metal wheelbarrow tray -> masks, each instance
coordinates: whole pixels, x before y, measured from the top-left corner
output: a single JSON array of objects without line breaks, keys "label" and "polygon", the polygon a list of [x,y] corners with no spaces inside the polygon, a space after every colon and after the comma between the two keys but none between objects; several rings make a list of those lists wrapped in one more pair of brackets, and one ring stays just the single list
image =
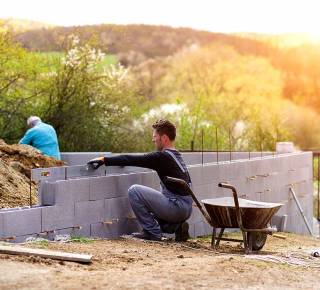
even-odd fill
[{"label": "metal wheelbarrow tray", "polygon": [[[218,186],[232,190],[233,197],[227,197],[201,200],[207,210],[205,211],[193,192],[184,181],[175,178],[167,177],[169,181],[184,187],[187,192],[191,195],[194,201],[206,220],[213,227],[212,239],[211,244],[213,248],[219,247],[220,240],[236,242],[243,242],[245,251],[245,253],[249,253],[253,250],[257,251],[263,248],[267,238],[267,235],[277,231],[276,228],[267,227],[273,215],[278,211],[282,204],[278,203],[261,202],[243,199],[239,199],[235,187],[226,183],[219,183]],[[243,240],[222,237],[225,228],[238,228],[242,231]],[[220,229],[219,236],[216,235],[216,228]]]}]

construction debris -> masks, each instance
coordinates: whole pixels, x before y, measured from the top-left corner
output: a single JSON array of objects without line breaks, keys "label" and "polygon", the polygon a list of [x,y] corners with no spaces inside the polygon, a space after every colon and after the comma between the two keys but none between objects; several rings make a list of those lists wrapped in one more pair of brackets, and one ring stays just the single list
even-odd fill
[{"label": "construction debris", "polygon": [[247,255],[245,256],[246,258],[259,260],[276,263],[285,264],[289,265],[300,266],[308,268],[320,268],[320,263],[318,259],[313,258],[317,256],[310,255],[312,256],[311,258],[308,254],[301,252],[289,252],[285,253],[280,253],[276,255],[261,255],[257,254]]},{"label": "construction debris", "polygon": [[25,206],[30,205],[30,185],[31,187],[31,200],[33,205],[37,203],[38,200],[36,190],[36,185],[30,182],[31,169],[39,167],[45,167],[60,166],[64,165],[64,161],[57,160],[51,157],[44,156],[41,152],[37,150],[33,147],[28,145],[23,145],[17,144],[9,145],[0,139],[0,208],[8,208]]},{"label": "construction debris", "polygon": [[51,251],[42,249],[36,249],[26,248],[18,246],[1,246],[0,244],[0,253],[7,254],[15,255],[36,256],[58,260],[70,261],[84,263],[91,263],[92,261],[92,255],[82,254],[67,253],[65,252]]}]

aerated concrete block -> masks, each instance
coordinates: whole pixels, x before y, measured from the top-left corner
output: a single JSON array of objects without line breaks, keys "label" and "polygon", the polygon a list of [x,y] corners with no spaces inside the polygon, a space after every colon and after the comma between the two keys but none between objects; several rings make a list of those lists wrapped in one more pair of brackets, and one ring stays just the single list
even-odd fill
[{"label": "aerated concrete block", "polygon": [[93,169],[92,167],[85,164],[86,165],[72,166],[66,167],[66,179],[75,178],[86,177],[93,176],[91,177],[98,176],[105,176],[106,174],[106,167],[104,166],[102,166],[97,169]]},{"label": "aerated concrete block", "polygon": [[[190,216],[188,220],[187,220],[189,224],[194,224],[201,221],[204,221],[204,217],[203,216],[199,209],[197,207],[193,207],[191,216]],[[204,206],[203,207],[205,210]]]},{"label": "aerated concrete block", "polygon": [[141,184],[148,187],[152,188],[156,190],[160,190],[160,180],[156,172],[152,171],[153,172],[147,172],[141,173]]},{"label": "aerated concrete block", "polygon": [[195,223],[195,229],[194,236],[196,237],[208,235],[212,233],[212,227],[206,226],[208,225],[204,222],[203,221]]},{"label": "aerated concrete block", "polygon": [[38,234],[31,234],[33,235],[28,235],[16,236],[15,239],[9,241],[9,242],[16,243],[22,243],[26,242],[27,239],[32,237],[33,238],[39,238]]},{"label": "aerated concrete block", "polygon": [[117,176],[106,176],[104,177],[100,177],[90,178],[90,200],[102,200],[108,198],[112,198],[118,196],[119,196],[117,186]]},{"label": "aerated concrete block", "polygon": [[191,165],[193,166],[188,166],[188,169],[191,179],[193,185],[198,185],[202,184],[202,166],[196,165]]},{"label": "aerated concrete block", "polygon": [[132,173],[130,174],[125,174],[117,176],[116,176],[115,180],[116,184],[116,189],[118,196],[120,196],[127,195],[129,187],[135,184],[141,184],[141,174],[137,173]]},{"label": "aerated concrete block", "polygon": [[60,167],[40,168],[32,169],[31,172],[31,180],[38,182],[39,181],[45,180],[50,181],[61,180],[65,179],[66,175],[66,169],[65,165]]},{"label": "aerated concrete block", "polygon": [[286,225],[288,216],[286,215],[274,215],[271,219],[271,226],[276,226],[276,227],[279,232],[283,232],[287,231],[287,227]]},{"label": "aerated concrete block", "polygon": [[89,200],[89,178],[83,178],[79,179],[62,180],[53,182],[46,182],[40,187],[41,191],[40,193],[41,197],[41,205],[63,205],[72,204],[78,201],[85,201]]},{"label": "aerated concrete block", "polygon": [[87,164],[88,161],[99,156],[111,156],[111,153],[109,152],[62,152],[61,155],[61,159],[66,162],[68,166],[80,165],[84,165]]},{"label": "aerated concrete block", "polygon": [[2,216],[0,211],[0,238],[3,237],[4,237],[4,233],[3,222],[3,214]]},{"label": "aerated concrete block", "polygon": [[182,157],[185,162],[185,164],[190,165],[199,164],[201,161],[200,155],[197,153],[191,153],[187,152],[185,153],[181,153]]},{"label": "aerated concrete block", "polygon": [[104,200],[98,200],[94,201],[90,201],[76,202],[75,205],[75,225],[89,224],[93,223],[102,222],[104,219]]},{"label": "aerated concrete block", "polygon": [[70,227],[74,227],[75,212],[75,208],[74,204],[70,204],[68,205],[59,205],[44,207],[42,207],[42,232],[47,231]]},{"label": "aerated concrete block", "polygon": [[38,187],[38,194],[40,198],[39,199],[39,204],[43,206],[54,205],[55,203],[55,192],[56,190],[55,185],[56,183],[54,182],[50,182],[46,180],[42,180],[44,181],[41,181]]},{"label": "aerated concrete block", "polygon": [[116,221],[113,221],[115,222],[109,224],[107,223],[103,224],[101,223],[97,223],[91,224],[91,236],[93,237],[110,238],[117,238],[122,235],[126,234],[130,234],[134,232],[138,232],[142,230],[142,229],[136,220],[130,219],[120,219]]},{"label": "aerated concrete block", "polygon": [[55,231],[54,235],[64,235],[68,234],[71,236],[81,236],[90,237],[91,234],[90,229],[90,225],[79,225],[75,227],[66,228],[55,230]]},{"label": "aerated concrete block", "polygon": [[62,205],[71,204],[75,202],[82,201],[88,201],[89,199],[90,187],[90,178],[83,178],[79,179],[73,179],[62,181],[57,181],[56,189],[55,194],[55,204],[60,204]]},{"label": "aerated concrete block", "polygon": [[0,212],[0,216],[2,216],[3,222],[3,234],[5,237],[12,236],[19,236],[37,233],[41,232],[41,207],[36,207],[37,208],[18,209],[10,211]]},{"label": "aerated concrete block", "polygon": [[134,216],[128,197],[117,197],[119,198],[105,199],[105,214],[104,219],[106,220],[110,220],[118,218],[124,218]]},{"label": "aerated concrete block", "polygon": [[195,224],[191,222],[189,222],[189,233],[190,237],[193,237],[191,238],[195,237]]}]

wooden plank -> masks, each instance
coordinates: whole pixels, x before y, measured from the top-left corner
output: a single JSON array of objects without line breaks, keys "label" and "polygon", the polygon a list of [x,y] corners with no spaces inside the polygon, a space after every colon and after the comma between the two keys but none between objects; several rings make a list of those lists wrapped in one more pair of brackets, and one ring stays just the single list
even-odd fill
[{"label": "wooden plank", "polygon": [[55,251],[51,251],[43,249],[36,249],[28,248],[17,246],[4,246],[0,245],[0,253],[6,254],[17,255],[35,256],[39,256],[44,258],[48,258],[52,259],[69,261],[85,263],[91,263],[92,261],[92,255],[82,254],[78,254],[63,252]]}]

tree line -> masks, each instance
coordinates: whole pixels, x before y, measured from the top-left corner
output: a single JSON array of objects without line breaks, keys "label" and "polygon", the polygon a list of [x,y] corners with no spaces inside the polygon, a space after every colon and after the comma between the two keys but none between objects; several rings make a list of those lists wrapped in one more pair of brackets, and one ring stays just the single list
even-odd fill
[{"label": "tree line", "polygon": [[[175,29],[166,27],[136,26],[101,26],[97,27],[44,29],[15,35],[3,29],[0,33],[0,138],[10,143],[17,142],[25,130],[25,119],[30,115],[38,115],[56,128],[62,151],[112,151],[116,152],[145,151],[152,149],[150,142],[150,125],[157,118],[171,118],[178,126],[179,132],[177,144],[180,149],[189,149],[192,140],[196,149],[202,148],[212,150],[218,149],[247,150],[273,150],[277,141],[292,140],[303,148],[319,146],[318,129],[316,124],[319,119],[317,100],[317,65],[297,56],[299,51],[303,55],[314,48],[278,48],[259,41],[198,31],[198,40],[190,36],[197,33],[189,29]],[[129,61],[133,50],[143,55],[139,61],[107,65],[104,61],[105,53],[124,53]],[[114,39],[115,47],[102,45],[101,34],[108,39]],[[57,50],[59,54],[41,54],[33,51],[42,49]],[[30,47],[23,41],[22,34],[34,45],[49,45],[42,48]],[[42,43],[37,41],[39,35],[47,35]],[[106,28],[112,30],[113,34],[108,35]],[[60,37],[59,48],[55,47]],[[38,35],[34,39],[29,35]],[[314,60],[319,56],[315,53]]]}]

